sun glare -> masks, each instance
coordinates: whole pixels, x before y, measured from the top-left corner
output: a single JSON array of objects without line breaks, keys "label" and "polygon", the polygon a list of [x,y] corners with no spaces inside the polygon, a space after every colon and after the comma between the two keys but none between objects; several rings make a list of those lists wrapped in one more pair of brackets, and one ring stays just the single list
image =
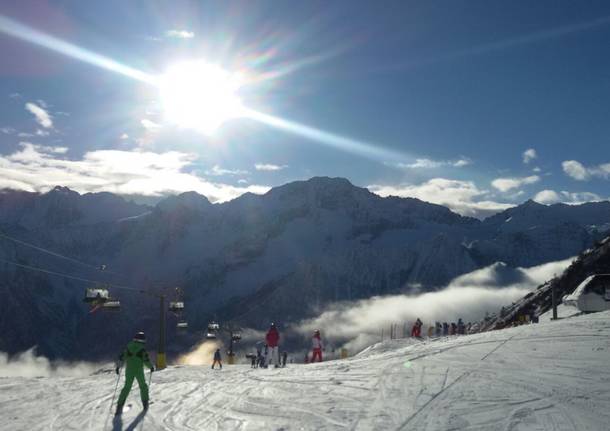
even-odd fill
[{"label": "sun glare", "polygon": [[160,93],[166,120],[181,127],[196,129],[207,134],[211,134],[226,121],[244,115],[244,109],[238,94],[242,81],[240,76],[229,72],[216,65],[201,61],[189,61],[176,64],[170,67],[160,80]]}]

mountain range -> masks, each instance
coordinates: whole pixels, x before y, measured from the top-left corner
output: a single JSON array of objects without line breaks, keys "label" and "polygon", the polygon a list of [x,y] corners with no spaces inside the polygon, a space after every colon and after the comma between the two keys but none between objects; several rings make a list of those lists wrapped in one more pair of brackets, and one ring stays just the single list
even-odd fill
[{"label": "mountain range", "polygon": [[[263,195],[246,194],[227,203],[211,204],[206,197],[193,192],[167,197],[154,206],[136,204],[109,193],[79,193],[59,186],[44,194],[7,190],[0,192],[0,307],[0,351],[15,352],[37,345],[39,351],[51,357],[74,358],[99,358],[135,328],[155,328],[159,299],[130,290],[167,293],[171,299],[174,286],[184,290],[185,317],[193,331],[202,330],[210,319],[231,320],[243,325],[262,328],[271,320],[286,322],[316,314],[330,302],[355,300],[380,295],[417,292],[438,289],[457,276],[500,261],[510,266],[528,267],[577,255],[610,231],[610,201],[574,205],[542,205],[531,200],[483,220],[461,216],[445,207],[411,198],[380,197],[341,178],[317,177],[276,187]],[[114,314],[103,312],[89,313],[81,300],[87,283],[81,279],[111,283],[111,295],[120,298],[124,310]],[[188,341],[187,336],[171,338],[179,344]]]}]

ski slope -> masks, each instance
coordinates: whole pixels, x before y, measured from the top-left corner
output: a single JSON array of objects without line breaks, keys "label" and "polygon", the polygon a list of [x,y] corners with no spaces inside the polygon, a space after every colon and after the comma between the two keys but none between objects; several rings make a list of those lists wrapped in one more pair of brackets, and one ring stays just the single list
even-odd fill
[{"label": "ski slope", "polygon": [[350,359],[319,364],[293,365],[283,369],[252,370],[246,365],[227,366],[221,371],[192,366],[178,366],[153,374],[150,397],[154,401],[147,415],[142,415],[136,386],[127,401],[133,407],[118,420],[108,415],[116,378],[112,371],[82,378],[0,378],[0,428],[7,430],[100,430],[104,429],[187,430],[530,430],[564,431],[608,430],[610,421],[610,311],[480,334],[427,341],[397,340],[381,343]]}]

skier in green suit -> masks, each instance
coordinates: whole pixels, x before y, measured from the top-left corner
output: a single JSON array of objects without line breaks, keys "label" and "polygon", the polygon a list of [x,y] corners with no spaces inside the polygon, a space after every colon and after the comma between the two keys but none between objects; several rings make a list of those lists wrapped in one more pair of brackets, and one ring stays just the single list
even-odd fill
[{"label": "skier in green suit", "polygon": [[120,415],[135,378],[138,382],[142,403],[145,411],[148,409],[149,399],[148,387],[145,380],[144,373],[144,366],[148,367],[153,372],[154,368],[145,349],[146,338],[144,332],[138,332],[135,336],[133,340],[128,343],[126,348],[119,357],[119,365],[115,368],[118,375],[123,362],[126,362],[125,383],[120,394],[115,415]]}]

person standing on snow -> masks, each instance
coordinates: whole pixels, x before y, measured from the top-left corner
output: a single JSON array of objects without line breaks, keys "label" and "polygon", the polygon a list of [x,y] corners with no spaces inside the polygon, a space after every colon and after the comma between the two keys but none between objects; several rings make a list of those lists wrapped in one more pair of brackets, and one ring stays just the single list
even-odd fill
[{"label": "person standing on snow", "polygon": [[315,330],[312,339],[312,356],[311,363],[314,363],[316,361],[316,357],[319,358],[319,362],[322,362],[322,355],[323,345],[321,339],[320,332],[319,330]]},{"label": "person standing on snow", "polygon": [[287,353],[285,350],[282,354],[282,366],[283,368],[286,367],[287,359],[288,354]]},{"label": "person standing on snow", "polygon": [[222,368],[221,357],[221,353],[219,348],[215,351],[213,359],[212,369],[214,369],[214,368],[217,363],[220,367],[221,370]]},{"label": "person standing on snow", "polygon": [[414,324],[411,332],[411,336],[420,338],[421,336],[421,328],[423,324],[421,320],[418,317],[416,321]]},{"label": "person standing on snow", "polygon": [[270,328],[266,335],[266,341],[268,346],[271,351],[271,359],[276,369],[279,367],[279,350],[278,345],[280,337],[279,333],[275,325],[275,323],[271,323]]},{"label": "person standing on snow", "polygon": [[143,367],[147,366],[153,373],[154,369],[148,354],[144,346],[146,342],[145,334],[139,331],[127,345],[126,348],[119,356],[119,363],[115,370],[117,375],[120,373],[120,368],[124,362],[126,365],[125,378],[125,382],[119,396],[115,415],[121,415],[126,400],[132,386],[134,378],[137,380],[139,386],[141,399],[145,411],[148,409],[149,401],[149,396],[148,387],[145,380]]}]

